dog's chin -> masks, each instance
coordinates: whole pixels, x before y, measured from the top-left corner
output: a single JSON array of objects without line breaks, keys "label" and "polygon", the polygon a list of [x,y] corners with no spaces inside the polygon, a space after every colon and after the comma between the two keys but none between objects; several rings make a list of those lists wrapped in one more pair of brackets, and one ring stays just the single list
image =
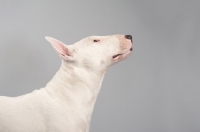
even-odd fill
[{"label": "dog's chin", "polygon": [[130,49],[123,53],[121,53],[114,55],[112,59],[113,59],[114,62],[118,61],[123,60],[129,57],[132,52],[132,46]]}]

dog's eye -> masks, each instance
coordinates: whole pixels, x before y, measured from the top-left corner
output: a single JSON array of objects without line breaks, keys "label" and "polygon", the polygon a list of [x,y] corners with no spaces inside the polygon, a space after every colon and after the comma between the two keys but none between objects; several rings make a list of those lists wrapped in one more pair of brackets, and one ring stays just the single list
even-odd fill
[{"label": "dog's eye", "polygon": [[99,42],[101,40],[95,39],[94,38],[93,42]]}]

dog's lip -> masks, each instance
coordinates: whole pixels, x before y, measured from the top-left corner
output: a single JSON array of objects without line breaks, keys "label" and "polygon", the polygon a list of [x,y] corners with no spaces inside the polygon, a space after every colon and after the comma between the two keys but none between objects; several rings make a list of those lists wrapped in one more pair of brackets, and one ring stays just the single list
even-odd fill
[{"label": "dog's lip", "polygon": [[114,59],[119,56],[126,54],[132,51],[132,46],[127,52],[114,55],[113,58]]},{"label": "dog's lip", "polygon": [[114,55],[113,58],[113,59],[121,55],[123,54],[116,54],[118,55]]}]

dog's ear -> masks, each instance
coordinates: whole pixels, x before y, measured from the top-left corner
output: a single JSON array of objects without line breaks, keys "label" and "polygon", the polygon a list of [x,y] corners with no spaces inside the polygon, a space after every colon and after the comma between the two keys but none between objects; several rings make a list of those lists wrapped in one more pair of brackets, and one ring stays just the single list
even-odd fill
[{"label": "dog's ear", "polygon": [[59,56],[65,60],[72,61],[74,60],[73,56],[71,55],[69,47],[62,42],[53,38],[46,36],[45,39],[52,44],[53,47],[59,55]]}]

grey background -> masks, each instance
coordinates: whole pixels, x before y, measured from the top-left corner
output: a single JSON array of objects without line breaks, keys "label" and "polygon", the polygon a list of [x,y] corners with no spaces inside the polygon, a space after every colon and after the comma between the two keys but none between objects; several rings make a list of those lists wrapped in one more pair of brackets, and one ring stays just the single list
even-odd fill
[{"label": "grey background", "polygon": [[91,127],[91,132],[200,132],[200,45],[199,41],[200,35],[200,0],[195,0],[123,0],[119,1],[115,0],[81,1],[54,0],[42,1],[16,1],[0,0],[0,95],[13,96],[17,96],[28,93],[34,90],[43,87],[53,76],[60,66],[60,60],[49,43],[43,37],[47,35],[54,37],[68,44],[72,44],[77,41],[85,37],[92,35],[131,34],[133,34],[134,50],[130,58],[110,68],[104,80],[102,88],[95,106]]}]

